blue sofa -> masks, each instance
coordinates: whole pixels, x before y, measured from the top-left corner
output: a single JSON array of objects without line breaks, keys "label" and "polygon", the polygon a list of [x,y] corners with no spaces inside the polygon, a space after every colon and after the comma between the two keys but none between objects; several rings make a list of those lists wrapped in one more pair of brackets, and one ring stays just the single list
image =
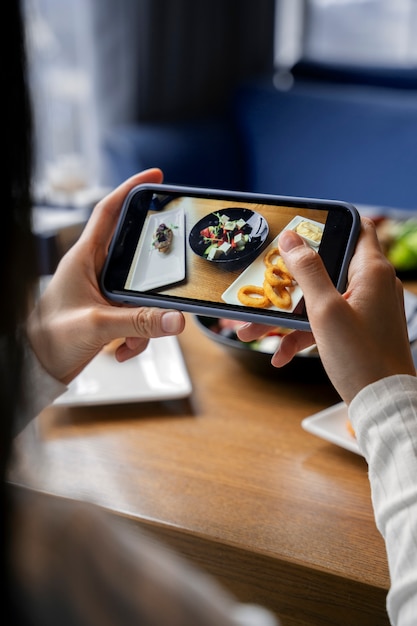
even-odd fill
[{"label": "blue sofa", "polygon": [[112,129],[105,139],[104,152],[109,184],[116,184],[134,172],[152,166],[158,166],[164,170],[166,182],[171,183],[281,194],[346,200],[355,204],[397,208],[417,212],[417,74],[413,70],[400,80],[386,74],[357,75],[348,71],[333,73],[331,69],[309,67],[307,71],[301,66],[295,73],[295,82],[290,90],[278,90],[269,77],[240,86],[223,115],[179,121],[138,123]]}]

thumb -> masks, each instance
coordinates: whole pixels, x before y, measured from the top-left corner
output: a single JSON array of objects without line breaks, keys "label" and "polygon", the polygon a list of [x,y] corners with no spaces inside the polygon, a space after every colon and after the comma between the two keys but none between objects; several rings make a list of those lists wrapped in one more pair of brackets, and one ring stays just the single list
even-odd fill
[{"label": "thumb", "polygon": [[287,267],[299,285],[304,295],[307,308],[308,309],[309,304],[317,300],[319,294],[321,299],[327,293],[334,294],[335,289],[329,275],[319,254],[314,250],[296,233],[290,230],[286,230],[280,235],[279,242],[279,247],[281,255]]},{"label": "thumb", "polygon": [[185,320],[182,312],[175,310],[165,310],[160,308],[150,307],[109,307],[104,312],[102,327],[107,336],[106,339],[109,340],[120,337],[125,337],[143,339],[147,339],[169,335],[175,335],[179,334],[183,331],[185,324]]}]

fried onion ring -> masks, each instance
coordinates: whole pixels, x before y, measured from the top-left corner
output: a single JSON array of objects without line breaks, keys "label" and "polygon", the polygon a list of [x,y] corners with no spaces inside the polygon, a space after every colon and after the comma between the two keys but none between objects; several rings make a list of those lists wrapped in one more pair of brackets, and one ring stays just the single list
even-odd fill
[{"label": "fried onion ring", "polygon": [[245,305],[257,308],[265,308],[270,306],[270,301],[266,295],[263,288],[258,286],[251,285],[247,285],[240,288],[238,292],[237,296],[240,302]]},{"label": "fried onion ring", "polygon": [[292,298],[289,290],[292,290],[294,286],[294,280],[287,268],[284,261],[280,255],[279,248],[271,248],[264,256],[265,269],[263,287],[252,285],[246,285],[240,288],[237,295],[240,302],[245,305],[257,308],[266,308],[273,305],[281,309],[287,309],[291,307],[292,303]]},{"label": "fried onion ring", "polygon": [[292,286],[292,278],[290,274],[283,272],[277,265],[273,265],[266,268],[264,276],[267,282],[274,287],[288,287]]},{"label": "fried onion ring", "polygon": [[272,286],[266,279],[263,284],[263,287],[265,294],[272,304],[278,308],[287,309],[291,307],[292,301],[291,295],[288,291],[286,287],[281,287],[277,288]]},{"label": "fried onion ring", "polygon": [[290,278],[291,281],[293,281],[293,278],[288,269],[282,257],[280,256],[279,256],[275,265],[278,270],[284,275]]},{"label": "fried onion ring", "polygon": [[280,252],[278,248],[271,248],[265,255],[263,261],[264,259],[264,264],[268,267],[274,266],[275,265],[274,260],[275,258],[280,256]]}]

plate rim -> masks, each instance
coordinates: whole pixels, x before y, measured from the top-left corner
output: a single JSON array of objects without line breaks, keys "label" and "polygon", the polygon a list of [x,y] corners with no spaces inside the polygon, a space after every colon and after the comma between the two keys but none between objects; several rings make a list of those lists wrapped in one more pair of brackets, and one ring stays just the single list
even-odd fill
[{"label": "plate rim", "polygon": [[[162,287],[181,281],[185,278],[185,214],[183,206],[162,212],[160,215],[156,213],[149,216],[145,231],[142,236],[141,246],[136,251],[132,265],[132,269],[128,276],[126,283],[130,280],[128,289],[136,291],[145,291]],[[149,238],[149,234],[153,221],[166,221],[165,217],[173,216],[174,214],[180,229],[175,236],[179,242],[178,250],[176,255],[179,260],[180,268],[178,272],[172,263],[168,266],[174,271],[170,274],[164,273],[165,274],[158,273],[156,278],[151,279],[149,278],[143,279],[136,284],[132,284],[137,270],[144,272],[149,264],[151,255],[156,251],[150,250],[146,258],[141,264],[141,257],[145,255],[147,251],[145,248],[146,243]],[[168,255],[165,259],[169,259]]]},{"label": "plate rim", "polygon": [[[269,233],[269,225],[265,217],[258,212],[246,207],[235,207],[232,206],[209,212],[198,220],[192,227],[188,236],[188,244],[194,254],[206,261],[214,263],[224,264],[236,262],[243,260],[248,256],[250,256],[256,252],[264,244]],[[258,247],[241,256],[234,258],[226,258],[208,259],[198,252],[193,245],[191,241],[193,231],[198,227],[201,222],[211,215],[217,213],[221,214],[232,210],[235,211],[247,211],[254,215],[258,216],[266,229],[265,237],[261,240]]]},{"label": "plate rim", "polygon": [[[140,388],[136,387],[136,392],[129,395],[122,393],[118,396],[113,394],[112,396],[100,393],[96,396],[74,392],[75,381],[86,376],[85,371],[89,365],[93,367],[97,360],[104,358],[102,350],[69,385],[67,389],[52,402],[54,406],[72,407],[113,405],[159,401],[184,398],[190,396],[193,389],[191,380],[177,336],[165,336],[150,339],[150,346],[159,341],[164,341],[164,355],[169,350],[170,357],[175,359],[175,369],[181,376],[181,384],[175,389],[173,384],[168,390],[159,389],[153,393],[140,393]],[[135,357],[126,362],[132,366],[145,357],[146,350]],[[109,361],[109,371],[117,367],[119,363]],[[155,355],[152,355],[153,362],[158,365]],[[161,367],[165,367],[165,358],[164,363],[160,362]]]},{"label": "plate rim", "polygon": [[339,433],[333,432],[330,429],[323,426],[323,422],[327,421],[329,417],[340,420],[343,414],[344,421],[346,421],[348,414],[347,404],[343,402],[335,404],[307,417],[302,420],[301,425],[305,431],[333,444],[343,448],[361,456],[363,456],[355,439],[350,436],[346,427],[346,436],[341,436]]}]

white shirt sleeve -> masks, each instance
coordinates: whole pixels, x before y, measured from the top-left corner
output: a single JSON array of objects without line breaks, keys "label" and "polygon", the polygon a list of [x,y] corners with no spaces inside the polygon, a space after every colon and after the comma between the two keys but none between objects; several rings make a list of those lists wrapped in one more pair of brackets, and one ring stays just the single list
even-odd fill
[{"label": "white shirt sleeve", "polygon": [[391,582],[391,586],[387,599],[387,608],[391,623],[395,626],[416,626],[417,622],[417,377],[402,375],[384,379],[370,385],[361,391],[352,402],[349,408],[349,414],[360,448],[368,463],[373,505],[377,527],[384,538],[386,545]]}]

